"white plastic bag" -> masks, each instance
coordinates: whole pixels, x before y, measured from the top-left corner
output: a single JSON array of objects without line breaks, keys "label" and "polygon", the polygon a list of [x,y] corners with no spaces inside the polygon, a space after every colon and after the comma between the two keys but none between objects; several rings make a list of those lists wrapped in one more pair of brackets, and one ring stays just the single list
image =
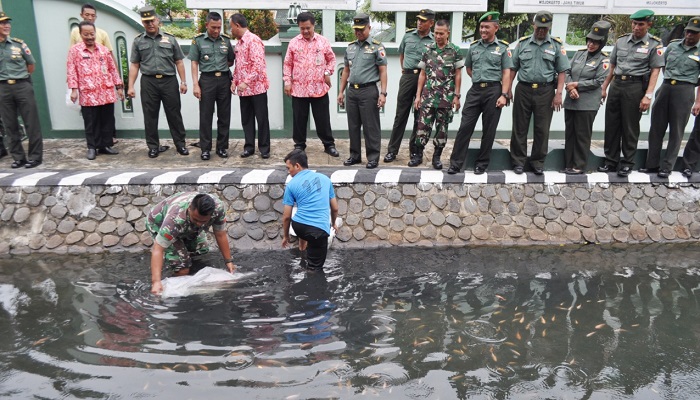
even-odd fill
[{"label": "white plastic bag", "polygon": [[[336,235],[336,230],[332,227],[331,226],[330,233],[328,240],[328,248],[329,250],[331,246]],[[339,217],[337,217],[335,223],[336,227],[340,228],[342,225],[342,219]],[[290,225],[290,235],[297,237],[295,236],[297,236],[291,224]],[[292,210],[292,217],[296,214],[297,210],[297,208],[295,205]]]},{"label": "white plastic bag", "polygon": [[71,101],[71,97],[72,89],[68,88],[66,94],[66,99],[65,99],[67,107],[72,110],[78,111],[82,110],[79,102],[79,97],[77,98],[75,103]]},{"label": "white plastic bag", "polygon": [[163,288],[162,297],[181,297],[199,293],[209,292],[215,290],[221,289],[225,283],[237,281],[253,274],[254,273],[230,273],[224,270],[211,267],[205,267],[199,271],[194,275],[171,277],[163,279],[162,284]]}]

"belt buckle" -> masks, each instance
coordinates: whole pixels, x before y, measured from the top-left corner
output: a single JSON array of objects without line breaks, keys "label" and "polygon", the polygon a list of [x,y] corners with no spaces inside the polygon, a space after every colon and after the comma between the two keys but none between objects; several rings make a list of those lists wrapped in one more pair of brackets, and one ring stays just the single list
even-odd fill
[{"label": "belt buckle", "polygon": [[678,82],[674,79],[670,81],[671,85],[676,85],[677,83]]},{"label": "belt buckle", "polygon": [[360,84],[359,86],[359,84],[355,84],[351,85],[356,89],[359,89]]},{"label": "belt buckle", "polygon": [[11,80],[7,80],[7,84],[12,85],[16,84],[17,81],[13,79],[9,79]]},{"label": "belt buckle", "polygon": [[415,69],[411,71],[414,73],[412,74],[418,74],[419,73],[419,69]]},{"label": "belt buckle", "polygon": [[621,79],[622,81],[626,81],[628,78],[627,76],[623,75],[622,74]]},{"label": "belt buckle", "polygon": [[487,83],[483,82],[478,85],[482,88],[486,88],[488,85]]},{"label": "belt buckle", "polygon": [[156,80],[157,79],[159,79],[163,78],[163,75],[162,74],[159,74],[155,75]]},{"label": "belt buckle", "polygon": [[217,77],[219,77],[223,74],[220,72],[215,72],[215,74],[213,74]]},{"label": "belt buckle", "polygon": [[535,89],[539,88],[539,84],[535,83],[534,83],[530,86],[534,89]]}]

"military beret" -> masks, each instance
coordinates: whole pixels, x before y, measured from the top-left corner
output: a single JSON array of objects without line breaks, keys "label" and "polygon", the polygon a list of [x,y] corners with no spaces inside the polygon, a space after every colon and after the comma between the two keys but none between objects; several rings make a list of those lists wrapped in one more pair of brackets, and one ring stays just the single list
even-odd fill
[{"label": "military beret", "polygon": [[491,11],[484,14],[480,17],[479,22],[498,22],[499,20],[500,13],[496,11]]},{"label": "military beret", "polygon": [[637,21],[650,21],[653,19],[654,13],[652,10],[646,9],[641,9],[643,10],[639,10],[631,15],[630,19]]}]

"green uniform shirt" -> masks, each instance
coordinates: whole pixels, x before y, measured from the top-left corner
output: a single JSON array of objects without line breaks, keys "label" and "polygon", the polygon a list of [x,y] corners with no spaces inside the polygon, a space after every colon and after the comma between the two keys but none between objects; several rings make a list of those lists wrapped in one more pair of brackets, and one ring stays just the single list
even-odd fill
[{"label": "green uniform shirt", "polygon": [[560,39],[547,35],[541,45],[536,42],[533,35],[521,38],[512,52],[513,68],[518,74],[518,80],[523,82],[540,83],[556,82],[558,74],[569,69],[570,65],[566,52],[561,43]]},{"label": "green uniform shirt", "polygon": [[27,66],[35,64],[35,60],[28,46],[20,39],[8,37],[4,42],[0,42],[0,80],[21,79],[27,79],[30,75]]},{"label": "green uniform shirt", "polygon": [[167,33],[159,31],[154,38],[145,33],[141,33],[134,39],[130,61],[134,63],[140,64],[141,73],[145,75],[154,75],[158,74],[167,75],[176,75],[176,67],[175,62],[184,59],[184,55],[175,37]]},{"label": "green uniform shirt", "polygon": [[502,80],[502,71],[505,69],[512,69],[513,65],[512,58],[508,56],[508,43],[497,38],[492,42],[487,44],[481,39],[472,42],[465,55],[465,68],[472,68],[472,80],[475,83],[488,82],[498,82]]},{"label": "green uniform shirt", "polygon": [[199,62],[199,70],[201,73],[210,72],[229,72],[229,63],[233,63],[235,59],[235,54],[232,47],[230,37],[222,34],[216,39],[211,38],[207,33],[202,33],[193,38],[188,57],[190,60]]},{"label": "green uniform shirt", "polygon": [[348,80],[348,84],[361,84],[379,81],[380,77],[377,66],[387,65],[386,51],[382,43],[375,39],[369,37],[363,42],[357,41],[351,42],[348,46],[344,58],[344,62],[345,66],[350,68]]},{"label": "green uniform shirt", "polygon": [[578,82],[578,87],[579,99],[572,99],[569,95],[565,96],[564,105],[564,109],[584,111],[594,111],[598,110],[601,104],[602,92],[601,88],[609,70],[609,61],[608,54],[602,51],[593,56],[588,58],[589,53],[585,48],[576,52],[571,61],[571,68],[566,75],[566,83],[573,82]]},{"label": "green uniform shirt", "polygon": [[417,31],[414,29],[405,34],[399,46],[399,53],[404,55],[404,59],[402,68],[408,70],[417,69],[420,61],[429,44],[434,43],[434,36],[431,31],[427,36],[421,37]]},{"label": "green uniform shirt", "polygon": [[423,106],[438,108],[451,108],[455,92],[455,76],[457,71],[464,66],[464,60],[459,47],[452,43],[447,43],[443,49],[439,48],[436,43],[432,43],[428,47],[417,67],[424,70],[426,75],[426,82],[421,95]]},{"label": "green uniform shirt", "polygon": [[620,37],[616,42],[610,56],[610,63],[615,65],[614,75],[620,75],[641,76],[650,73],[652,68],[659,68],[664,66],[663,50],[663,46],[659,38],[651,36],[647,33],[644,37],[638,40],[634,40],[632,34],[627,34]]},{"label": "green uniform shirt", "polygon": [[699,46],[688,47],[684,45],[684,39],[679,39],[671,42],[667,47],[664,54],[665,63],[664,74],[664,79],[670,79],[697,84],[700,73],[700,61]]}]

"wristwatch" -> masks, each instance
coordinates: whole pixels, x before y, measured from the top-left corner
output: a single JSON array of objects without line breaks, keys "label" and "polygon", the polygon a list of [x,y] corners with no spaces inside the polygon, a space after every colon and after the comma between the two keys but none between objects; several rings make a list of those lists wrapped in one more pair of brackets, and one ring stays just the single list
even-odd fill
[{"label": "wristwatch", "polygon": [[651,100],[652,98],[652,94],[650,93],[646,93],[645,96],[647,99]]},{"label": "wristwatch", "polygon": [[379,93],[385,97],[387,97],[388,93],[386,92],[381,92]]},{"label": "wristwatch", "polygon": [[500,94],[502,95],[501,96],[505,97],[506,99],[510,99],[509,94],[504,92]]}]

